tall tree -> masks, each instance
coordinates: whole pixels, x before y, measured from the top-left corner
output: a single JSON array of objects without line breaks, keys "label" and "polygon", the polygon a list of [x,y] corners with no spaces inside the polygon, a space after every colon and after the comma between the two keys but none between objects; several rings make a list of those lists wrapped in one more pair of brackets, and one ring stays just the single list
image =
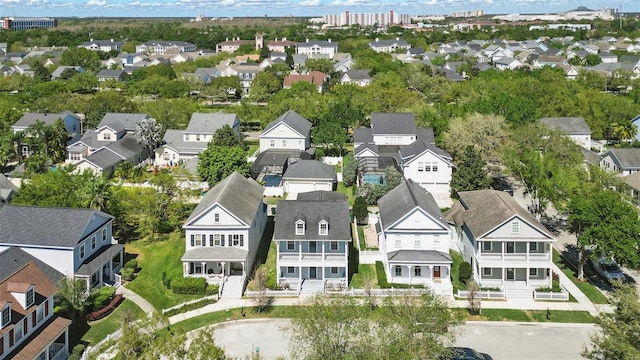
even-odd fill
[{"label": "tall tree", "polygon": [[239,147],[231,147],[217,146],[210,143],[207,149],[199,155],[198,168],[198,173],[203,181],[205,181],[212,187],[232,173],[236,171],[245,176],[249,175],[250,167],[247,161],[247,156],[246,151]]},{"label": "tall tree", "polygon": [[93,71],[95,74],[99,71],[101,67],[101,61],[97,53],[93,51],[89,50],[85,48],[70,47],[69,49],[65,50],[62,54],[60,58],[60,64],[70,66],[80,66],[87,70]]},{"label": "tall tree", "polygon": [[583,350],[582,355],[586,358],[592,360],[625,359],[640,359],[640,315],[640,299],[636,290],[632,285],[624,285],[621,287],[617,288],[612,297],[611,302],[614,308],[613,312],[601,312],[596,318],[596,323],[601,331],[591,334],[591,347]]},{"label": "tall tree", "polygon": [[470,145],[481,156],[484,161],[492,163],[498,163],[501,159],[501,153],[502,147],[507,140],[509,133],[504,118],[500,116],[475,114],[464,117],[459,117],[452,119],[447,130],[444,134],[442,139],[443,147],[452,154],[454,158],[460,157]]},{"label": "tall tree", "polygon": [[152,152],[157,146],[160,141],[161,137],[162,126],[153,118],[145,118],[136,124],[136,130],[135,135],[139,143],[144,144],[147,149],[149,158],[152,158]]},{"label": "tall tree", "polygon": [[461,191],[466,191],[484,189],[488,188],[490,180],[485,169],[486,164],[480,155],[472,146],[468,146],[456,161],[456,165],[453,170],[451,184],[452,196],[457,197],[457,193]]},{"label": "tall tree", "polygon": [[246,147],[239,135],[228,125],[225,124],[224,126],[216,130],[211,141],[212,144],[216,146],[221,146],[232,147],[236,146],[244,148],[246,151]]},{"label": "tall tree", "polygon": [[76,279],[72,277],[64,277],[58,285],[58,290],[56,293],[56,297],[59,303],[69,314],[75,321],[76,316],[83,313],[87,305],[89,294],[87,291],[86,284],[84,281]]},{"label": "tall tree", "polygon": [[348,187],[352,186],[356,183],[357,177],[357,173],[358,163],[353,153],[349,152],[344,158],[343,171],[343,179],[344,185]]},{"label": "tall tree", "polygon": [[623,200],[618,193],[608,189],[593,189],[588,187],[583,191],[578,191],[570,198],[567,210],[571,233],[576,235],[580,252],[579,256],[578,277],[581,281],[584,277],[583,267],[590,255],[588,250],[592,251],[594,256],[604,256],[615,259],[618,263],[636,268],[640,265],[640,223],[638,211],[634,206]]}]

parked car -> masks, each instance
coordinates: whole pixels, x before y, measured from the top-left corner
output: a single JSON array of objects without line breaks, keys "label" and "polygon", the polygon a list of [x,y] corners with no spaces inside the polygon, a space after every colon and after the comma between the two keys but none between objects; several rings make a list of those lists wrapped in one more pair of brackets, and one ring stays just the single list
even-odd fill
[{"label": "parked car", "polygon": [[450,351],[441,360],[494,360],[489,354],[481,353],[473,349],[465,347],[453,347],[448,349]]},{"label": "parked car", "polygon": [[496,177],[498,178],[493,178],[491,185],[491,186],[494,190],[503,191],[507,193],[512,196],[514,195],[513,189],[509,183],[506,179],[501,177]]},{"label": "parked car", "polygon": [[611,260],[604,256],[598,258],[591,257],[593,267],[597,273],[610,283],[613,283],[619,281],[624,282],[626,278],[617,263],[612,259]]}]

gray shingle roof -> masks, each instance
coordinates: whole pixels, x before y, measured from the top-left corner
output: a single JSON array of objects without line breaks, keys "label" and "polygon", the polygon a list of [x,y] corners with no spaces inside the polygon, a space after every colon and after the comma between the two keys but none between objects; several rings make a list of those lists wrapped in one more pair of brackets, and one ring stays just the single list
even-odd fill
[{"label": "gray shingle roof", "polygon": [[539,121],[547,126],[552,129],[561,131],[566,134],[572,135],[575,134],[591,134],[591,130],[583,117],[559,117],[555,118],[541,118]]},{"label": "gray shingle roof", "polygon": [[186,221],[185,226],[197,218],[214,204],[218,204],[230,212],[246,224],[251,225],[257,210],[263,203],[263,198],[264,188],[253,179],[247,179],[238,172],[234,172],[209,190]]},{"label": "gray shingle roof", "polygon": [[181,261],[201,261],[205,260],[226,261],[245,261],[249,251],[233,247],[201,247],[203,248],[191,249],[186,251],[182,256]]},{"label": "gray shingle roof", "polygon": [[317,45],[321,47],[333,47],[337,49],[339,43],[330,41],[314,40],[310,40],[305,42],[300,42],[297,44],[298,48],[303,47],[313,47],[311,46]]},{"label": "gray shingle roof", "polygon": [[71,112],[66,111],[61,113],[27,113],[22,116],[13,126],[18,127],[27,127],[37,121],[40,121],[49,126],[54,124],[55,120],[59,119],[63,119],[67,116],[73,116],[79,120],[79,118]]},{"label": "gray shingle roof", "polygon": [[273,121],[269,123],[262,133],[265,134],[273,128],[282,123],[287,125],[296,131],[303,136],[308,137],[311,129],[312,123],[307,120],[296,112],[292,110],[289,110]]},{"label": "gray shingle roof", "polygon": [[75,273],[75,275],[84,276],[90,276],[101,268],[106,262],[114,257],[117,253],[122,253],[124,249],[124,245],[120,244],[111,244],[102,246],[98,251],[93,254],[82,263]]},{"label": "gray shingle roof", "polygon": [[103,126],[112,124],[116,122],[120,122],[128,132],[132,132],[136,131],[136,125],[144,119],[150,116],[146,114],[134,113],[106,113],[103,118],[101,122],[99,123],[98,128]]},{"label": "gray shingle roof", "polygon": [[346,200],[346,196],[344,193],[333,191],[328,191],[316,190],[314,191],[299,193],[297,196],[297,200],[314,201],[341,201]]},{"label": "gray shingle roof", "polygon": [[409,46],[408,42],[404,40],[390,39],[380,39],[382,40],[373,41],[368,44],[371,46],[377,46],[375,47],[384,46],[390,46],[395,44],[398,46]]},{"label": "gray shingle roof", "polygon": [[378,200],[378,205],[380,212],[380,218],[383,225],[386,229],[411,211],[416,208],[420,208],[442,226],[447,229],[447,224],[441,211],[432,195],[419,185],[409,179],[402,183]]},{"label": "gray shingle roof", "polygon": [[181,154],[198,154],[204,151],[207,147],[208,143],[204,142],[190,141],[184,141],[183,130],[168,129],[165,133],[163,140],[163,144],[177,151]]},{"label": "gray shingle roof", "polygon": [[355,129],[354,130],[354,143],[371,144],[373,143],[373,136],[371,128],[357,128]]},{"label": "gray shingle roof", "polygon": [[190,120],[185,133],[214,134],[216,130],[226,125],[232,128],[239,123],[239,121],[236,114],[230,114],[219,112],[215,113],[193,113]]},{"label": "gray shingle roof", "polygon": [[317,160],[301,160],[290,165],[283,176],[283,179],[315,179],[336,181],[336,168],[332,165],[325,164]]},{"label": "gray shingle roof", "polygon": [[450,255],[446,253],[433,250],[399,250],[397,251],[393,251],[388,253],[388,261],[393,262],[405,262],[418,263],[422,262],[427,263],[435,263],[439,262],[444,263],[451,263],[452,259]]},{"label": "gray shingle roof", "polygon": [[112,216],[100,211],[91,209],[6,205],[0,209],[0,243],[19,246],[24,245],[29,245],[73,248],[90,233],[112,220]]},{"label": "gray shingle roof", "polygon": [[523,208],[506,192],[494,190],[477,190],[473,191],[464,191],[458,193],[461,202],[454,205],[450,210],[445,213],[448,221],[454,222],[459,226],[464,222],[475,238],[481,237],[488,232],[513,217],[517,216],[550,238],[555,238],[539,221]]},{"label": "gray shingle roof", "polygon": [[415,115],[412,113],[371,113],[371,123],[372,133],[375,135],[399,135],[416,134]]},{"label": "gray shingle roof", "polygon": [[[318,240],[351,241],[351,232],[349,210],[349,206],[347,201],[318,201],[296,200],[282,200],[277,202],[277,212],[275,224],[274,235],[274,240]],[[295,222],[299,219],[304,219],[306,226],[304,235],[295,235]],[[329,223],[328,235],[319,235],[319,221],[325,220]]]},{"label": "gray shingle roof", "polygon": [[0,253],[0,273],[0,281],[7,278],[30,262],[35,263],[38,268],[46,275],[53,284],[57,285],[59,282],[65,275],[38,259],[18,247],[12,246]]},{"label": "gray shingle roof", "polygon": [[610,154],[622,170],[635,169],[640,169],[640,148],[621,148],[619,149],[611,149],[604,154],[603,158]]},{"label": "gray shingle roof", "polygon": [[369,69],[351,69],[346,72],[346,75],[352,80],[370,80],[371,78]]}]

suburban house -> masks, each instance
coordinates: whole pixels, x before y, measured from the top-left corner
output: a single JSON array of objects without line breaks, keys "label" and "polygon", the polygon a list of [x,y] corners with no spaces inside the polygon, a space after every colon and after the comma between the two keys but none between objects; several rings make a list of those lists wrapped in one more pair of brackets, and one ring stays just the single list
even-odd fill
[{"label": "suburban house", "polygon": [[64,275],[71,276],[85,281],[87,290],[100,287],[106,284],[118,284],[120,277],[117,273],[123,264],[123,246],[112,237],[112,228],[113,216],[100,211],[88,209],[6,205],[0,209],[0,252],[12,247],[18,247]]},{"label": "suburban house", "polygon": [[379,53],[381,52],[388,53],[394,53],[399,49],[403,50],[407,50],[411,48],[410,44],[404,40],[400,40],[399,38],[385,40],[381,40],[378,38],[376,38],[375,41],[369,42],[369,45],[372,50]]},{"label": "suburban house", "polygon": [[282,178],[285,193],[289,193],[289,198],[292,198],[295,194],[319,190],[328,191],[333,191],[337,183],[337,176],[335,166],[323,163],[317,160],[300,160],[288,166]]},{"label": "suburban house", "polygon": [[583,117],[559,117],[557,118],[541,118],[539,122],[546,125],[551,129],[560,131],[566,135],[577,144],[586,149],[591,150],[591,133],[593,133]]},{"label": "suburban house", "polygon": [[186,233],[186,249],[182,259],[185,277],[205,277],[209,283],[221,284],[223,296],[238,297],[242,296],[246,278],[254,268],[256,256],[267,220],[267,206],[263,199],[263,187],[254,180],[246,178],[236,171],[209,190],[183,225]]},{"label": "suburban house", "polygon": [[631,174],[640,171],[640,148],[616,148],[606,151],[602,156],[600,162],[600,166],[606,170],[616,172],[623,176]]},{"label": "suburban house", "polygon": [[24,256],[24,252],[14,248],[0,252],[0,315],[0,360],[8,359],[23,360],[40,359],[59,360],[66,359],[69,354],[69,327],[72,321],[54,314],[54,295],[57,291],[56,285],[29,255]]},{"label": "suburban house", "polygon": [[236,135],[240,137],[240,121],[236,114],[228,114],[220,112],[214,113],[193,113],[186,130],[167,129],[160,147],[155,150],[155,164],[163,166],[166,165],[172,165],[184,162],[196,157],[205,150],[217,130],[227,125],[231,128]]},{"label": "suburban house", "polygon": [[243,45],[253,45],[257,47],[257,40],[242,40],[239,38],[232,38],[230,41],[228,37],[224,42],[216,44],[216,52],[219,53],[223,52],[232,53],[236,51]]},{"label": "suburban house", "polygon": [[348,70],[344,72],[340,79],[340,84],[349,84],[353,83],[359,86],[366,86],[370,84],[372,80],[370,74],[370,69],[354,69],[352,70]]},{"label": "suburban house", "polygon": [[124,81],[126,80],[128,75],[126,71],[122,70],[114,69],[116,70],[108,69],[102,69],[97,75],[98,81],[100,82],[111,81]]},{"label": "suburban house", "polygon": [[414,113],[371,113],[371,128],[359,128],[354,130],[354,150],[355,156],[359,163],[360,177],[360,183],[384,183],[383,174],[386,167],[395,166],[401,171],[406,179],[411,179],[428,191],[432,194],[440,206],[445,207],[451,205],[450,194],[450,186],[453,164],[451,155],[436,146],[432,129],[416,127]]},{"label": "suburban house", "polygon": [[310,135],[312,124],[307,120],[293,110],[289,110],[273,121],[269,123],[259,136],[260,148],[260,153],[270,149],[300,150],[303,151],[309,148],[311,144]]},{"label": "suburban house", "polygon": [[162,41],[159,40],[155,41],[150,41],[136,46],[136,53],[156,54],[163,55],[167,53],[177,53],[192,52],[196,51],[196,47],[194,44],[182,41]]},{"label": "suburban house", "polygon": [[82,138],[67,147],[68,157],[66,162],[75,165],[78,172],[88,169],[96,173],[111,176],[119,164],[125,161],[130,162],[133,166],[137,166],[147,159],[149,155],[144,145],[139,142],[135,134],[137,124],[144,119],[149,118],[148,114],[116,113],[106,113],[96,130],[87,130]]},{"label": "suburban house", "polygon": [[56,79],[60,79],[62,74],[68,69],[72,69],[77,73],[83,73],[86,71],[80,66],[58,66],[51,74],[51,79],[56,80]]},{"label": "suburban house", "polygon": [[315,56],[320,55],[324,55],[331,59],[333,59],[335,55],[338,51],[338,43],[334,42],[330,39],[327,41],[312,40],[306,39],[306,41],[297,43],[297,54],[302,55],[306,55],[313,58]]},{"label": "suburban house", "polygon": [[505,291],[507,297],[531,297],[533,289],[552,286],[552,243],[556,240],[554,235],[540,223],[537,219],[524,209],[507,192],[492,190],[477,190],[458,192],[460,201],[444,214],[451,228],[452,239],[465,260],[472,265],[474,280],[482,287],[496,287]]},{"label": "suburban house", "polygon": [[19,188],[10,181],[5,175],[0,173],[0,208],[7,203],[12,199],[14,195],[18,193]]},{"label": "suburban house", "polygon": [[120,41],[114,41],[114,39],[106,40],[97,40],[91,39],[87,42],[84,42],[77,47],[83,48],[94,51],[101,51],[105,52],[116,51],[120,52],[124,43]]},{"label": "suburban house", "polygon": [[283,80],[283,88],[289,89],[295,84],[300,82],[304,82],[312,84],[316,86],[319,93],[323,92],[325,82],[327,78],[327,75],[319,71],[312,71],[307,74],[291,74],[286,76]]},{"label": "suburban house", "polygon": [[276,259],[277,279],[280,286],[297,289],[302,293],[311,293],[322,290],[326,287],[334,287],[347,286],[349,249],[351,238],[351,227],[349,213],[349,204],[343,197],[335,199],[323,197],[321,192],[315,192],[302,199],[294,200],[282,200],[277,202],[277,212],[273,239],[276,244],[277,252]]},{"label": "suburban house", "polygon": [[[12,125],[13,134],[27,130],[29,126],[36,124],[36,122],[40,122],[48,126],[53,126],[56,120],[61,119],[64,123],[65,129],[69,135],[68,137],[69,141],[82,132],[80,117],[68,111],[65,111],[61,113],[26,113]],[[23,143],[18,145],[18,152],[23,156],[28,156],[32,153],[32,149],[30,149],[28,144]]]},{"label": "suburban house", "polygon": [[378,205],[380,212],[379,221],[376,225],[379,239],[379,245],[387,278],[390,283],[415,284],[422,284],[431,289],[437,294],[444,295],[452,295],[452,286],[450,278],[452,259],[449,253],[449,227],[432,195],[409,178],[378,200]]}]

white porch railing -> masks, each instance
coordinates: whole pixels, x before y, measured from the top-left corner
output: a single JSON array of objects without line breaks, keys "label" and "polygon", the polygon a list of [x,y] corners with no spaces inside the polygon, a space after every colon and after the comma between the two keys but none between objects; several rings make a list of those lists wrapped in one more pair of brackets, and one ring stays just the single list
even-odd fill
[{"label": "white porch railing", "polygon": [[[476,296],[482,299],[505,299],[506,297],[506,291],[484,290],[479,290],[481,291],[477,291]],[[460,298],[469,298],[470,291],[466,290],[458,290],[457,297]]]},{"label": "white porch railing", "polygon": [[[297,289],[293,289],[273,290],[268,289],[266,290],[266,294],[267,296],[276,297],[293,297],[298,296],[298,291]],[[247,297],[251,298],[261,296],[261,292],[259,291],[248,291],[248,289],[245,293]]]},{"label": "white porch railing", "polygon": [[478,260],[481,261],[542,261],[546,261],[551,260],[551,252],[543,253],[488,253],[479,251],[478,254]]},{"label": "white porch railing", "polygon": [[547,300],[568,301],[569,299],[569,294],[565,287],[561,285],[561,292],[542,292],[534,290],[534,299],[537,300]]},{"label": "white porch railing", "polygon": [[431,291],[430,289],[424,288],[419,288],[397,289],[393,288],[385,289],[360,289],[347,288],[340,290],[333,290],[325,289],[324,293],[331,294],[337,294],[353,296],[388,296],[399,295],[420,296]]},{"label": "white porch railing", "polygon": [[279,260],[284,261],[291,261],[289,262],[298,261],[316,261],[339,262],[343,262],[347,260],[346,254],[332,253],[282,253],[282,251],[279,255]]}]

